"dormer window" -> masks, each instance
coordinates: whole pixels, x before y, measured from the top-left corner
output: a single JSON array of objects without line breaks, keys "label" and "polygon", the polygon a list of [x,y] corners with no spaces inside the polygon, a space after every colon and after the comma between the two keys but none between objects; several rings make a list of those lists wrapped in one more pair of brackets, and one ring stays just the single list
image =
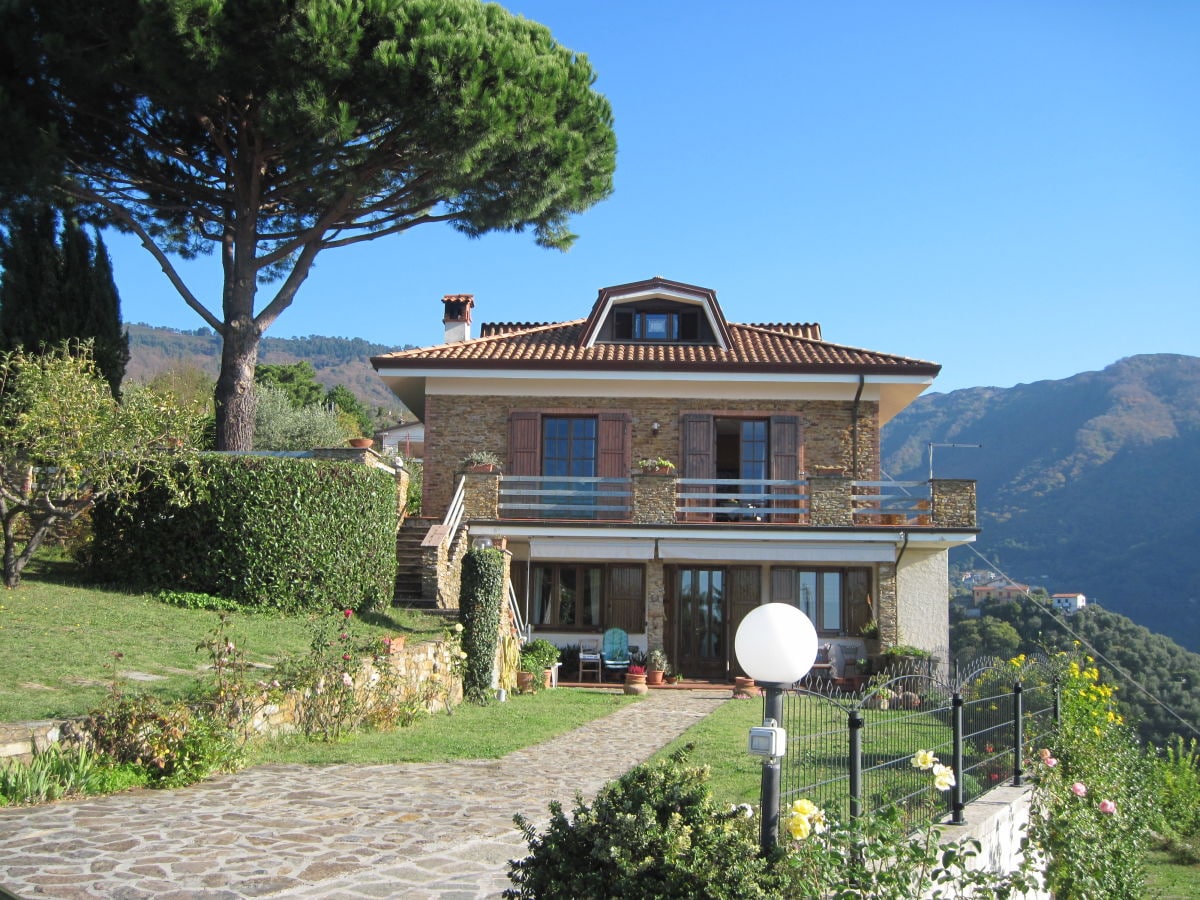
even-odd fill
[{"label": "dormer window", "polygon": [[662,311],[658,310],[618,309],[613,313],[613,339],[620,341],[680,341],[689,342],[699,340],[699,314],[695,311]]}]

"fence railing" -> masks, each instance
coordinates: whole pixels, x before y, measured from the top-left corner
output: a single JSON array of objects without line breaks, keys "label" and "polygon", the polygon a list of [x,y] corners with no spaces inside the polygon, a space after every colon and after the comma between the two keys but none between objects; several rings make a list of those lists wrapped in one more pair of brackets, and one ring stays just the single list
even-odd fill
[{"label": "fence railing", "polygon": [[853,524],[897,524],[932,525],[932,500],[931,483],[927,481],[913,482],[885,481],[853,481],[851,485],[853,492],[851,497]]},{"label": "fence railing", "polygon": [[499,513],[502,518],[545,519],[577,519],[626,520],[630,519],[632,491],[630,478],[621,478],[504,475],[500,481]]},{"label": "fence railing", "polygon": [[[881,677],[860,695],[845,694],[836,689],[792,688],[785,697],[784,724],[789,736],[781,774],[781,809],[799,798],[807,798],[844,821],[892,806],[912,828],[947,815],[954,824],[962,824],[964,806],[997,786],[1021,783],[1025,742],[1054,728],[1057,717],[1057,686],[1049,675],[1036,668],[1019,670],[1010,665],[989,659],[974,666],[950,685],[934,675],[914,672]],[[914,767],[912,760],[918,750],[930,751],[955,772],[955,787],[944,793],[935,789],[930,773]]]},{"label": "fence railing", "polygon": [[717,522],[803,522],[808,514],[807,482],[803,480],[677,478],[676,514],[684,519],[698,517]]}]

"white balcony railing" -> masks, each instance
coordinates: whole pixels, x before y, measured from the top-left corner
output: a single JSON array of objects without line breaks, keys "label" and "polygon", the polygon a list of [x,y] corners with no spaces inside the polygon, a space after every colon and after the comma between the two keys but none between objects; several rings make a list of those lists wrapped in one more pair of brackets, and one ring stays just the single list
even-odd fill
[{"label": "white balcony railing", "polygon": [[809,515],[806,482],[802,480],[764,480],[680,478],[675,480],[678,487],[675,512],[684,520],[710,520],[716,522],[802,522]]},{"label": "white balcony railing", "polygon": [[506,475],[501,478],[499,502],[499,516],[505,519],[555,519],[628,520],[631,516],[631,480],[625,478],[543,476],[518,476]]},{"label": "white balcony railing", "polygon": [[851,500],[854,525],[931,525],[932,501],[931,486],[928,481],[910,482],[884,481],[855,481],[851,483],[852,489]]}]

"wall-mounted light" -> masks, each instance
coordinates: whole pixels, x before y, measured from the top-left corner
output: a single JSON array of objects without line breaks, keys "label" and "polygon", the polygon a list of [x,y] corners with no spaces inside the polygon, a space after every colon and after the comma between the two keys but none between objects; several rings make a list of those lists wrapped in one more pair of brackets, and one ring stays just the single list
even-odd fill
[{"label": "wall-mounted light", "polygon": [[487,536],[481,536],[473,539],[472,543],[473,549],[491,549],[493,546],[493,541],[491,537]]},{"label": "wall-mounted light", "polygon": [[660,430],[661,426],[657,420],[652,423],[652,431],[655,436],[657,436]]}]

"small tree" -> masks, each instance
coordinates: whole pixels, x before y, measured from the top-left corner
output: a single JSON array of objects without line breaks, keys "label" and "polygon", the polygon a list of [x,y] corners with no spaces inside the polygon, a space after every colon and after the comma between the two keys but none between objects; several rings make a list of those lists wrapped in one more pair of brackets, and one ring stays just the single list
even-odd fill
[{"label": "small tree", "polygon": [[463,677],[465,698],[473,703],[486,704],[491,701],[503,597],[503,555],[497,549],[471,549],[464,557],[462,565],[459,610],[460,620],[464,628],[462,640],[467,659]]},{"label": "small tree", "polygon": [[[132,389],[121,403],[116,401],[94,362],[88,345],[63,345],[39,356],[20,349],[0,355],[0,522],[4,538],[4,584],[16,588],[24,568],[56,523],[74,521],[102,498],[116,497],[136,489],[144,470],[160,467],[169,474],[171,467],[164,463],[185,460],[202,427],[203,409],[176,405],[145,387]],[[166,452],[182,439],[184,447]]]},{"label": "small tree", "polygon": [[348,429],[335,409],[322,405],[297,407],[283,390],[261,385],[257,389],[256,419],[254,441],[256,448],[263,450],[288,451],[304,451],[319,447],[337,447],[343,445],[353,429],[353,425]]}]

